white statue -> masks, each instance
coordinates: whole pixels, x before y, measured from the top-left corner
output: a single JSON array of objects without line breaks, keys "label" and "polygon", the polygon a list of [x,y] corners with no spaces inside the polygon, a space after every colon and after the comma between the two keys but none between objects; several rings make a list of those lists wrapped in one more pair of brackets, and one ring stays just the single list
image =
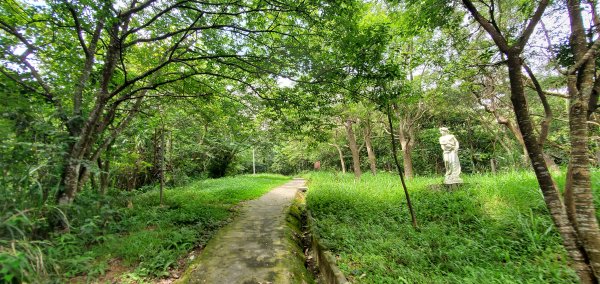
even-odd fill
[{"label": "white statue", "polygon": [[444,184],[458,184],[463,182],[459,176],[461,172],[461,168],[458,155],[459,143],[454,135],[450,134],[448,128],[442,126],[439,130],[442,136],[439,138],[439,142],[443,151],[443,158],[446,171],[445,175]]}]

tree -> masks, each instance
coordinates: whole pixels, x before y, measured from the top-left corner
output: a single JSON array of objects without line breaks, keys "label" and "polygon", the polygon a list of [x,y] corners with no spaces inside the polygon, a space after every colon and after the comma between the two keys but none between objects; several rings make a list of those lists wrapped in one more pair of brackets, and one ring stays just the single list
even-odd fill
[{"label": "tree", "polygon": [[400,1],[399,5],[391,5],[385,8],[391,20],[391,37],[385,51],[385,60],[388,65],[397,68],[394,75],[387,78],[383,83],[388,91],[395,92],[393,104],[393,110],[398,120],[397,136],[402,155],[404,173],[409,180],[416,174],[413,164],[413,152],[420,129],[419,125],[429,109],[433,108],[435,104],[430,98],[435,96],[440,90],[435,86],[443,69],[439,68],[444,52],[447,48],[445,38],[438,36],[441,27],[453,25],[453,14],[447,6],[436,1]]},{"label": "tree", "polygon": [[349,142],[349,146],[352,154],[353,166],[353,171],[356,178],[359,179],[362,174],[362,172],[360,166],[360,160],[359,151],[356,140],[356,137],[354,133],[353,126],[356,123],[350,118],[345,121],[344,125],[346,129],[347,133],[347,137]]},{"label": "tree", "polygon": [[[510,82],[512,104],[527,151],[550,214],[563,240],[564,245],[572,261],[572,265],[583,283],[597,283],[600,269],[600,233],[595,215],[595,210],[592,199],[589,170],[588,149],[589,140],[587,118],[597,107],[594,102],[598,94],[594,93],[595,59],[595,50],[600,45],[600,41],[596,41],[590,46],[586,39],[582,19],[581,1],[567,0],[567,8],[571,24],[570,45],[574,60],[567,70],[568,86],[570,101],[569,121],[570,127],[571,152],[566,184],[564,203],[561,199],[558,189],[548,170],[543,151],[533,127],[525,94],[523,78],[523,69],[532,74],[525,66],[522,54],[530,37],[549,3],[545,0],[528,4],[526,11],[530,11],[529,18],[521,28],[519,33],[515,35],[500,29],[496,21],[497,3],[486,4],[490,16],[486,19],[472,1],[462,0],[463,4],[476,21],[482,26],[491,37],[498,48],[506,57]],[[592,14],[596,16],[596,7],[592,4]]]},{"label": "tree", "polygon": [[[337,151],[339,156],[339,160],[342,173],[346,173],[346,167],[344,159],[344,155],[342,149],[342,147],[335,141],[332,142],[334,143],[329,143],[329,145],[333,146]],[[338,134],[336,129],[335,132],[335,134],[333,136],[334,139],[337,138]]]},{"label": "tree", "polygon": [[369,161],[370,169],[372,174],[376,176],[377,168],[376,155],[373,146],[372,138],[373,134],[373,128],[374,130],[372,119],[373,114],[368,109],[364,115],[366,117],[362,120],[363,124],[364,140],[367,152],[367,156]]},{"label": "tree", "polygon": [[400,147],[402,152],[404,172],[408,179],[412,179],[414,176],[414,172],[412,154],[416,141],[416,136],[415,132],[417,129],[419,120],[425,115],[425,108],[424,103],[420,102],[416,104],[405,104],[395,105],[394,109],[399,120],[398,133],[398,139],[400,143]]},{"label": "tree", "polygon": [[169,85],[182,81],[195,81],[198,87],[195,96],[214,93],[211,82],[216,80],[235,82],[245,85],[251,92],[253,79],[276,72],[275,66],[287,66],[283,64],[269,64],[285,56],[280,47],[293,40],[297,27],[305,25],[293,15],[301,15],[302,5],[293,3],[252,1],[233,4],[229,2],[202,2],[187,0],[172,2],[164,2],[152,0],[111,3],[86,0],[70,2],[52,1],[39,5],[14,0],[0,4],[0,31],[3,39],[0,43],[3,55],[0,73],[19,84],[22,89],[38,95],[52,105],[64,128],[72,138],[66,149],[63,166],[61,188],[57,198],[61,203],[70,203],[89,178],[90,162],[97,160],[115,138],[123,131],[138,112],[144,99]]}]

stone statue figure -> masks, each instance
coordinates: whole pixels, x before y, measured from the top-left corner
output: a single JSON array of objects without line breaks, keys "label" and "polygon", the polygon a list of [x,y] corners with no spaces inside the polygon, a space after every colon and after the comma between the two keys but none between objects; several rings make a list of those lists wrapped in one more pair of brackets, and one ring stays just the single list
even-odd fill
[{"label": "stone statue figure", "polygon": [[441,127],[439,130],[442,136],[439,138],[439,142],[443,151],[443,158],[446,171],[445,175],[444,184],[458,184],[463,182],[459,176],[461,172],[461,168],[458,155],[459,143],[454,135],[450,134],[449,130],[445,127]]}]

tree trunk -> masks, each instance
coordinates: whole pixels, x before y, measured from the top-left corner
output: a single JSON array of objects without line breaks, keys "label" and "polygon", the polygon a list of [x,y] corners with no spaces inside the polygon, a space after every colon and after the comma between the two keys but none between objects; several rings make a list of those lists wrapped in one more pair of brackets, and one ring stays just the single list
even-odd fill
[{"label": "tree trunk", "polygon": [[88,168],[89,166],[85,164],[82,164],[80,169],[78,182],[77,183],[77,191],[75,192],[80,192],[82,191],[84,186],[89,179],[91,175],[91,170]]},{"label": "tree trunk", "polygon": [[348,119],[345,124],[346,129],[349,143],[349,145],[352,155],[353,165],[353,169],[355,177],[355,178],[359,179],[362,173],[360,167],[360,162],[358,148],[352,125],[353,125],[353,121],[349,119]]},{"label": "tree trunk", "polygon": [[175,177],[176,178],[175,172],[175,168],[173,165],[173,160],[174,162],[173,155],[173,150],[174,144],[173,135],[173,131],[169,131],[168,156],[168,163],[167,170],[170,170],[171,174],[171,184],[173,185],[177,184],[176,183]]},{"label": "tree trunk", "polygon": [[[98,126],[103,112],[108,102],[109,96],[109,87],[117,62],[120,49],[119,37],[113,35],[109,43],[106,57],[101,76],[100,87],[96,94],[96,100],[87,120],[80,132],[77,140],[69,150],[66,165],[63,172],[63,178],[62,185],[57,196],[59,204],[71,204],[77,192],[80,187],[79,183],[82,165],[82,161],[89,152],[93,144],[93,140],[97,135]],[[119,23],[115,23],[111,28],[111,33],[117,36],[119,28]]]},{"label": "tree trunk", "polygon": [[406,178],[410,180],[414,177],[414,173],[412,157],[412,152],[414,145],[415,138],[414,131],[415,124],[418,119],[423,114],[418,112],[415,114],[404,108],[402,110],[399,106],[394,106],[395,111],[398,118],[399,119],[398,134],[400,145],[403,155],[402,154],[403,162],[404,174]]},{"label": "tree trunk", "polygon": [[560,173],[560,169],[556,163],[554,161],[551,156],[545,153],[544,154],[544,159],[550,170],[555,173]]},{"label": "tree trunk", "polygon": [[407,129],[406,122],[400,121],[399,133],[399,137],[401,149],[403,154],[403,165],[405,177],[410,180],[414,177],[414,174],[412,158],[412,151],[414,144],[414,137],[412,129]]},{"label": "tree trunk", "polygon": [[58,201],[59,204],[69,204],[72,202],[78,187],[78,183],[80,164],[79,160],[71,156],[75,156],[75,152],[74,154],[69,155],[68,160],[65,167],[64,166],[63,175],[62,188],[59,190]]},{"label": "tree trunk", "polygon": [[99,176],[100,181],[100,185],[99,190],[102,194],[106,194],[108,191],[109,184],[110,170],[110,159],[108,156],[105,161],[101,163],[100,158],[98,161],[100,169],[100,178]]},{"label": "tree trunk", "polygon": [[497,159],[493,158],[489,160],[491,161],[490,162],[491,172],[495,175],[497,171],[496,166],[496,160]]},{"label": "tree trunk", "polygon": [[593,283],[595,278],[586,262],[586,255],[579,245],[577,235],[568,217],[566,208],[562,202],[557,188],[551,176],[545,161],[543,152],[539,145],[534,133],[532,122],[529,113],[522,80],[522,72],[521,59],[519,55],[509,53],[507,62],[509,71],[510,84],[511,90],[511,99],[519,127],[528,151],[529,158],[541,189],[543,193],[544,200],[552,218],[554,223],[562,238],[564,247],[573,261],[572,267],[576,270],[582,282],[587,283]]},{"label": "tree trunk", "polygon": [[521,132],[518,127],[513,124],[512,121],[508,120],[508,119],[498,115],[497,113],[494,113],[496,120],[499,124],[505,125],[508,130],[513,134],[519,143],[519,144],[522,148],[523,153],[521,162],[525,166],[529,165],[528,153],[527,148],[524,141],[523,136]]},{"label": "tree trunk", "polygon": [[522,165],[523,166],[527,166],[530,164],[528,151],[526,146],[521,132],[518,128],[513,126],[512,128],[509,128],[513,134],[514,134],[522,148],[522,152],[523,152],[521,161]]},{"label": "tree trunk", "polygon": [[159,152],[160,176],[160,182],[159,203],[161,207],[163,204],[163,196],[165,181],[164,175],[165,169],[165,131],[164,127],[161,127],[160,130],[160,142],[159,140],[160,146]]},{"label": "tree trunk", "polygon": [[575,102],[571,108],[570,115],[570,124],[571,156],[568,169],[569,185],[565,194],[573,196],[568,200],[574,203],[567,205],[574,207],[576,229],[579,234],[593,270],[598,278],[600,270],[600,231],[595,214],[595,210],[591,188],[591,179],[588,155],[588,138],[587,113],[582,103]]},{"label": "tree trunk", "polygon": [[581,1],[568,0],[567,5],[571,27],[570,44],[576,64],[582,63],[578,68],[571,67],[567,79],[570,98],[569,103],[569,128],[571,148],[568,177],[571,177],[570,187],[568,191],[573,197],[575,212],[575,227],[578,232],[596,279],[600,278],[600,231],[596,217],[591,188],[591,181],[588,146],[589,140],[588,111],[597,105],[589,106],[590,101],[594,101],[593,96],[595,69],[595,60],[597,56],[593,53],[586,60],[586,55],[590,52],[583,23]]},{"label": "tree trunk", "polygon": [[403,157],[403,165],[406,178],[410,180],[414,177],[414,173],[412,159],[412,146],[407,143],[406,144],[401,142]]},{"label": "tree trunk", "polygon": [[390,133],[393,160],[396,167],[401,180],[401,183],[404,191],[407,204],[411,217],[412,225],[415,230],[419,229],[418,228],[416,217],[405,181],[404,176],[397,157],[397,151],[396,140],[394,135],[392,118],[391,113],[391,107],[388,102],[387,111],[387,115],[388,123],[390,130],[389,135]]},{"label": "tree trunk", "polygon": [[343,153],[340,146],[336,144],[329,144],[336,148],[338,152],[340,161],[342,173],[346,173],[346,167],[345,165]]},{"label": "tree trunk", "polygon": [[364,137],[365,143],[367,151],[368,158],[370,165],[370,169],[373,175],[376,175],[376,158],[375,154],[373,150],[371,138],[371,127],[370,122],[367,118],[366,124],[365,122]]},{"label": "tree trunk", "polygon": [[94,172],[90,173],[90,177],[89,179],[91,183],[91,188],[92,190],[97,192],[99,191],[97,179],[97,176]]}]

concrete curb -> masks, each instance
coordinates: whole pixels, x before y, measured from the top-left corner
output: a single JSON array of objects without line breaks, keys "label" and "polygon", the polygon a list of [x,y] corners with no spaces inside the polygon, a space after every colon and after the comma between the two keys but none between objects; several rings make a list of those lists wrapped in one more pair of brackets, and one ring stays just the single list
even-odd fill
[{"label": "concrete curb", "polygon": [[336,264],[336,260],[333,254],[329,251],[319,242],[319,238],[317,233],[315,232],[313,222],[313,218],[310,211],[307,209],[308,228],[310,232],[311,238],[311,247],[312,255],[315,260],[320,272],[321,279],[325,281],[325,283],[330,284],[341,284],[350,283],[344,275],[342,271],[338,268]]}]

